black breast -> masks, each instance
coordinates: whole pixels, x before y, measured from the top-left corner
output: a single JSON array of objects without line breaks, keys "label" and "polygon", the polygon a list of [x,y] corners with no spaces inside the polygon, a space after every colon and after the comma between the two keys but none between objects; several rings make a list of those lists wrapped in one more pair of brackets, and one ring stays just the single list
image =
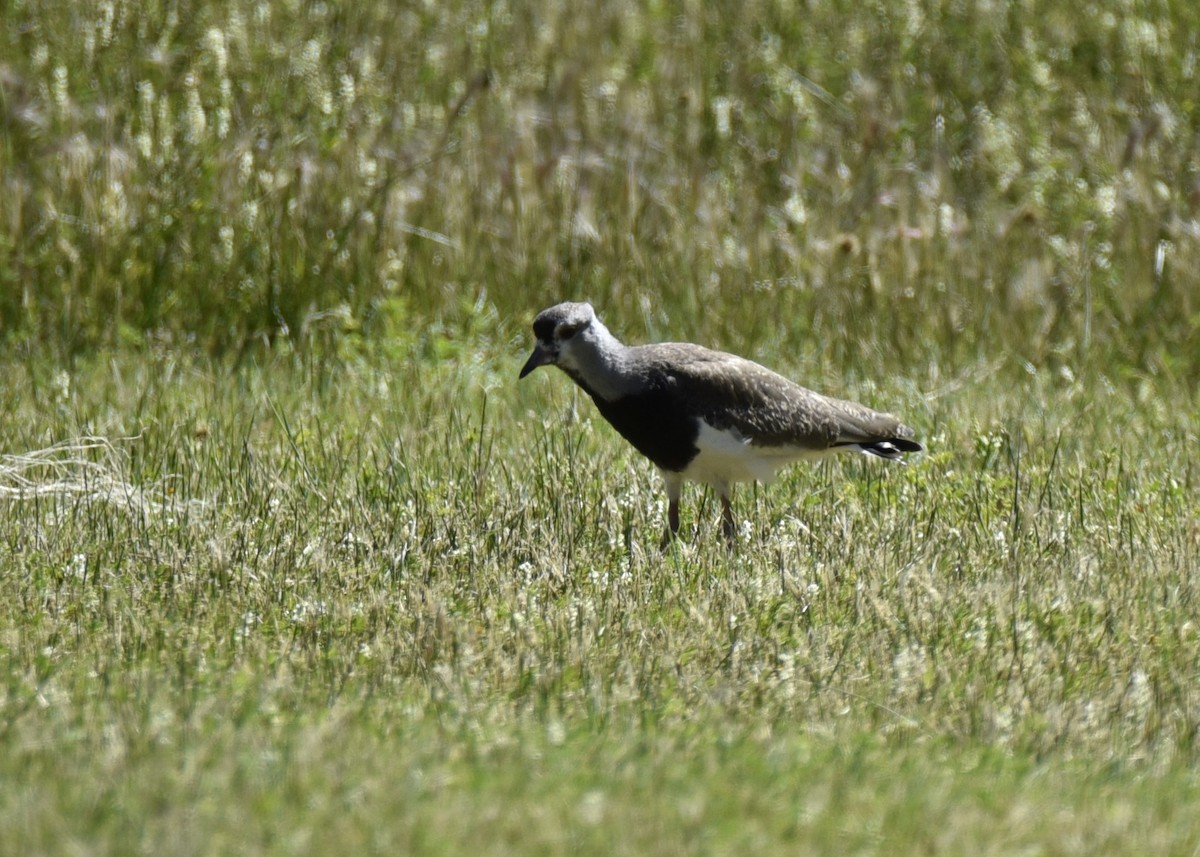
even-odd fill
[{"label": "black breast", "polygon": [[614,428],[639,451],[662,470],[679,472],[686,468],[698,452],[695,442],[698,434],[698,422],[677,399],[667,391],[657,389],[643,394],[629,395],[613,401],[607,401],[592,392],[592,397],[601,413]]}]

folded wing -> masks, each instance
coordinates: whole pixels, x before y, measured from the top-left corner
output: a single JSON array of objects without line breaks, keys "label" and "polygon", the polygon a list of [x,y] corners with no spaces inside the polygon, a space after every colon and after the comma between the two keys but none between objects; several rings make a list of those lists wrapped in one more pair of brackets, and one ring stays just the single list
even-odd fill
[{"label": "folded wing", "polygon": [[693,345],[671,343],[641,347],[646,367],[653,367],[647,380],[690,402],[691,408],[715,428],[736,430],[754,446],[780,446],[816,452],[851,445],[886,458],[898,458],[901,452],[921,450],[920,445],[909,440],[914,432],[895,417],[853,402],[827,397],[801,386],[753,361]]}]

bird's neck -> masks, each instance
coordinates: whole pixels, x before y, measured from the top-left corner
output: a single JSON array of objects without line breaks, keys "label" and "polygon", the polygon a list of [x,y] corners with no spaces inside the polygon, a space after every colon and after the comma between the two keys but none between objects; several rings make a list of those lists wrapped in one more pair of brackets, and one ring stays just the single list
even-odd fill
[{"label": "bird's neck", "polygon": [[580,337],[581,341],[573,348],[569,364],[562,367],[589,395],[611,401],[621,398],[630,393],[633,380],[628,370],[627,361],[628,348],[614,336],[596,319]]}]

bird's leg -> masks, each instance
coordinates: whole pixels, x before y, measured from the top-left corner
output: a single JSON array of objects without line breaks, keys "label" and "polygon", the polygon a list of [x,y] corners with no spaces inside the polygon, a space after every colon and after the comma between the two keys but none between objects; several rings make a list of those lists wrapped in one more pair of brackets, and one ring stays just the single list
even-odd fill
[{"label": "bird's leg", "polygon": [[664,534],[660,547],[665,549],[678,534],[680,523],[680,501],[682,486],[682,480],[672,474],[663,473],[666,485],[668,500],[667,529]]},{"label": "bird's leg", "polygon": [[736,535],[736,526],[733,514],[730,498],[726,492],[722,492],[720,496],[722,507],[722,528],[723,534],[728,543],[732,546],[735,541]]},{"label": "bird's leg", "polygon": [[660,548],[665,550],[671,543],[673,539],[677,538],[680,524],[679,515],[679,499],[670,499],[668,505],[668,525],[664,533],[660,544]]}]

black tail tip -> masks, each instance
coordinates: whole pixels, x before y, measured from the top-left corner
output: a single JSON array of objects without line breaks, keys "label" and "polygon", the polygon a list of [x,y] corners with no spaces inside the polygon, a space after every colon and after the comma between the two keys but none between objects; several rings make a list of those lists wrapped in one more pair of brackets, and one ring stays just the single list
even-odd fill
[{"label": "black tail tip", "polygon": [[904,454],[924,451],[920,443],[904,438],[887,438],[867,443],[857,444],[858,448],[867,453],[892,461],[902,461]]},{"label": "black tail tip", "polygon": [[920,452],[924,450],[923,446],[919,443],[910,439],[900,438],[889,438],[884,442],[890,444],[900,451],[906,453],[913,452],[911,453]]}]

